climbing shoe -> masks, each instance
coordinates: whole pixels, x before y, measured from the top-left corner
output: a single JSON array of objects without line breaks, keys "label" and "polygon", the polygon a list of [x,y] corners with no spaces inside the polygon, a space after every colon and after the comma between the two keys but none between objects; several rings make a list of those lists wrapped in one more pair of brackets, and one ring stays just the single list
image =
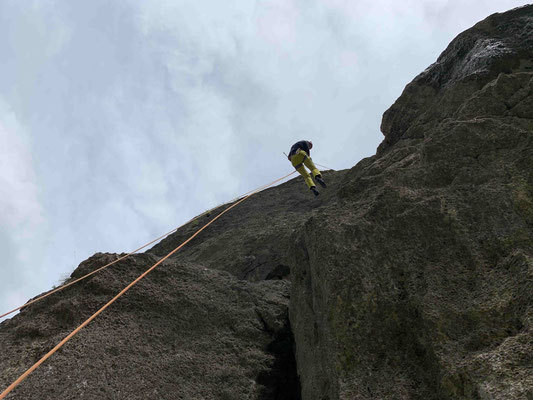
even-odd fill
[{"label": "climbing shoe", "polygon": [[315,180],[324,188],[328,187],[327,186],[321,175],[317,175],[316,177],[315,175]]},{"label": "climbing shoe", "polygon": [[317,190],[315,186],[311,187],[310,189],[316,197],[317,196],[319,195],[319,191]]}]

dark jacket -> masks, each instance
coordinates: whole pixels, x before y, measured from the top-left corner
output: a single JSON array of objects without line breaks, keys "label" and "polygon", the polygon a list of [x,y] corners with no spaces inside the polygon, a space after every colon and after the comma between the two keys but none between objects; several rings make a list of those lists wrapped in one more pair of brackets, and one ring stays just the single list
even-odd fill
[{"label": "dark jacket", "polygon": [[306,152],[309,157],[310,153],[309,142],[304,140],[296,143],[291,147],[289,154],[289,160],[299,149]]}]

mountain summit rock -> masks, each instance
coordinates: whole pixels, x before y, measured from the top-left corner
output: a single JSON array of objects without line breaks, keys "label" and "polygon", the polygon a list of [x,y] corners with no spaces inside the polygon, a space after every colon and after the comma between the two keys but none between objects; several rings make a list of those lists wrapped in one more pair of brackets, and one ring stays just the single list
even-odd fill
[{"label": "mountain summit rock", "polygon": [[[382,128],[385,138],[376,155],[365,159],[349,170],[325,172],[328,188],[313,199],[299,178],[259,193],[222,217],[105,311],[9,395],[7,399],[255,399],[259,400],[498,399],[514,400],[533,399],[533,5],[488,17],[454,39],[436,62],[413,80],[383,117]],[[222,210],[224,206],[183,227],[145,253],[134,255],[78,284],[23,309],[20,314],[0,324],[0,386],[2,390],[120,290]],[[80,264],[69,279],[77,278],[114,259],[119,255],[98,253]]]}]

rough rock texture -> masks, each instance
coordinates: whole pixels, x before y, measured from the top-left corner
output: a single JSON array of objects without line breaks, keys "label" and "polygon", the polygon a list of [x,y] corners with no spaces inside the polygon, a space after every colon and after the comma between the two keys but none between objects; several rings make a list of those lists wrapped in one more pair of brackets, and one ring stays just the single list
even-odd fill
[{"label": "rough rock texture", "polygon": [[[506,91],[499,93],[499,97],[488,101],[486,104],[470,104],[475,98],[484,102],[488,97],[478,98],[479,92],[501,74],[515,74],[519,72],[533,72],[533,20],[531,14],[531,5],[500,14],[495,14],[480,22],[454,39],[438,60],[407,85],[403,93],[390,109],[386,111],[383,117],[381,128],[385,138],[378,151],[382,151],[402,139],[427,137],[431,128],[448,118],[465,119],[487,115],[510,116],[526,117],[531,109],[531,99],[528,95],[528,87],[520,84],[506,86]],[[516,87],[522,88],[521,93],[513,93]]]},{"label": "rough rock texture", "polygon": [[[349,170],[323,174],[330,186],[317,198],[312,197],[300,177],[258,194],[227,213],[101,315],[23,383],[9,398],[18,399],[252,399],[262,400],[415,399],[533,399],[533,5],[492,16],[457,37],[435,63],[410,83],[395,104],[384,114],[382,129],[386,137],[376,156],[365,159]],[[88,280],[26,309],[0,326],[0,390],[4,387],[134,278],[220,212],[220,208],[182,228],[149,251],[125,260]],[[73,279],[108,262],[117,255],[97,254],[73,272]]]},{"label": "rough rock texture", "polygon": [[[191,264],[181,264],[171,261],[161,266],[102,314],[27,379],[7,398],[18,399],[255,399],[294,399],[299,396],[294,359],[284,357],[292,352],[292,339],[287,319],[289,281],[265,281],[254,284],[234,278],[229,274]],[[86,282],[70,288],[39,303],[0,325],[0,341],[2,348],[0,363],[0,386],[2,390],[128,283],[156,261],[156,257],[144,254],[124,260]],[[113,259],[115,254],[97,254],[84,263],[72,274],[78,277]]]},{"label": "rough rock texture", "polygon": [[394,105],[384,115],[382,127],[386,138],[376,157],[365,159],[345,175],[336,203],[322,209],[306,222],[304,230],[295,234],[291,266],[293,279],[290,316],[295,338],[303,399],[533,399],[533,70],[533,5],[492,16],[457,37],[433,65],[411,82]]}]

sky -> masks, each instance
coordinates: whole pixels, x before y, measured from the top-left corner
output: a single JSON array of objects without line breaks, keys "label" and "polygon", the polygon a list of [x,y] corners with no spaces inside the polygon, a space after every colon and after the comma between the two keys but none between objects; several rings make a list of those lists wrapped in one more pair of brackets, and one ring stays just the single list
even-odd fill
[{"label": "sky", "polygon": [[175,228],[201,212],[293,171],[284,154],[295,141],[306,139],[314,141],[313,160],[334,169],[350,168],[363,158],[373,155],[383,137],[379,130],[382,114],[398,98],[406,84],[433,62],[455,36],[491,14],[527,4],[512,0],[238,0],[161,0],[157,1],[127,0],[0,0],[0,314],[25,303],[28,299],[62,282],[82,261],[97,252],[128,252]]}]

